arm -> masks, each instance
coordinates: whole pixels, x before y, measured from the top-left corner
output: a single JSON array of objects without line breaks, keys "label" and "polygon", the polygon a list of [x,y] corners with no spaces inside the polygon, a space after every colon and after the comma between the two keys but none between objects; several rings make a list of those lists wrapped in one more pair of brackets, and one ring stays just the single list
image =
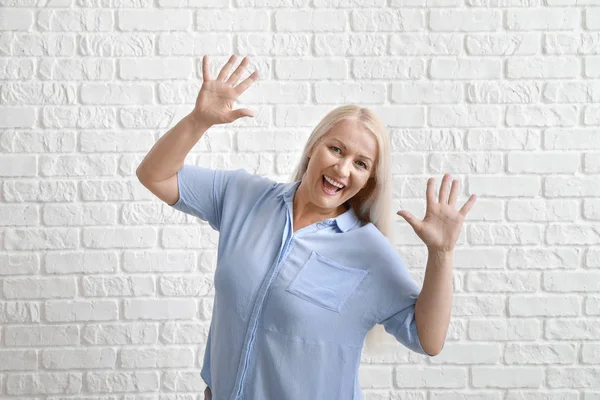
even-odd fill
[{"label": "arm", "polygon": [[176,173],[182,168],[185,158],[189,152],[209,128],[208,124],[190,114],[185,117],[157,141],[135,171],[140,182],[158,197],[170,205],[176,203],[179,198],[179,193]]},{"label": "arm", "polygon": [[415,315],[419,339],[425,351],[430,354],[435,355],[440,353],[445,341],[447,331],[450,323],[452,303],[452,273],[453,253],[433,250],[429,250],[428,259],[423,286],[416,303],[415,308]]},{"label": "arm", "polygon": [[189,114],[182,119],[171,129],[158,140],[145,157],[137,168],[136,173],[141,182],[146,181],[162,181],[170,177],[180,170],[188,153],[210,127],[207,123]]},{"label": "arm", "polygon": [[436,202],[434,186],[435,179],[430,178],[427,183],[427,208],[425,218],[421,222],[405,209],[396,213],[401,216],[412,226],[416,233],[427,246],[429,254],[423,286],[415,305],[415,317],[419,339],[424,350],[432,354],[441,352],[449,325],[452,303],[452,271],[453,251],[465,218],[477,198],[473,194],[458,212],[455,207],[459,191],[458,180],[453,180],[450,187],[450,174],[445,174],[440,188],[439,197]]},{"label": "arm", "polygon": [[378,318],[378,323],[382,324],[387,332],[394,336],[396,340],[412,351],[432,357],[436,355],[434,349],[422,342],[422,335],[417,324],[416,309],[416,303],[421,293],[422,289],[412,277],[402,258],[394,247],[390,246],[384,246],[376,252],[382,257],[379,262],[390,267],[380,269],[385,272],[381,276],[379,284],[379,293],[383,300],[382,314]]},{"label": "arm", "polygon": [[234,54],[221,70],[217,78],[212,80],[209,73],[207,56],[203,57],[202,65],[203,75],[203,84],[197,97],[194,110],[180,121],[155,144],[137,168],[136,174],[141,183],[161,199],[171,205],[177,202],[179,198],[179,192],[177,174],[183,166],[185,158],[192,148],[212,125],[230,123],[241,117],[253,117],[252,111],[248,109],[242,109],[232,110],[232,105],[243,92],[248,89],[258,76],[257,70],[241,83],[237,83],[249,61],[246,56],[228,79],[229,72],[237,59]]}]

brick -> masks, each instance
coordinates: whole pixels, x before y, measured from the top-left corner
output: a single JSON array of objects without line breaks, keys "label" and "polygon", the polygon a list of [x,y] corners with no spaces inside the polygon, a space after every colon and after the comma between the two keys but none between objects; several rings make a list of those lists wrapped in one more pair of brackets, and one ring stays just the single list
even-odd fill
[{"label": "brick", "polygon": [[[232,31],[236,32],[253,31],[268,31],[270,27],[270,17],[268,12],[264,10],[242,9],[238,10],[234,9],[221,10],[215,9],[206,9],[196,14],[195,24],[198,31],[207,31],[211,32],[220,31]],[[275,19],[277,22],[277,15],[280,11],[275,11]]]},{"label": "brick", "polygon": [[495,31],[501,28],[502,13],[497,10],[483,10],[479,9],[465,10],[451,10],[441,9],[430,11],[429,22],[429,27],[434,31],[455,31],[462,32],[485,31]]},{"label": "brick", "polygon": [[76,281],[74,277],[54,278],[8,278],[3,281],[3,292],[5,297],[9,299],[17,299],[54,298],[64,298],[75,297],[77,293]]},{"label": "brick", "polygon": [[418,10],[384,10],[378,10],[359,10],[353,11],[350,15],[350,24],[353,31],[389,31],[400,32],[423,31],[425,28],[425,12]]},{"label": "brick", "polygon": [[580,59],[573,57],[564,57],[548,56],[546,57],[530,57],[508,58],[506,68],[506,74],[508,78],[518,79],[555,78],[576,78],[580,73]]},{"label": "brick", "polygon": [[495,79],[501,78],[502,64],[500,60],[496,60],[480,58],[481,59],[463,58],[456,59],[444,58],[436,58],[431,61],[431,67],[430,72],[433,79]]},{"label": "brick", "polygon": [[191,27],[192,19],[192,12],[185,10],[123,10],[118,12],[117,17],[117,25],[120,30],[125,31],[183,31],[187,30]]},{"label": "brick", "polygon": [[193,69],[193,64],[191,59],[162,59],[158,58],[144,59],[125,59],[119,60],[119,78],[126,80],[141,80],[178,79],[186,79],[191,76]]},{"label": "brick", "polygon": [[525,55],[533,56],[540,52],[540,45],[541,39],[539,33],[529,32],[520,34],[506,33],[494,33],[470,34],[466,36],[465,41],[466,50],[467,54],[475,56],[502,56]]},{"label": "brick", "polygon": [[81,85],[81,102],[84,104],[114,104],[118,105],[127,104],[152,104],[154,99],[153,88],[150,84],[117,84],[105,83],[103,84],[85,84]]},{"label": "brick", "polygon": [[101,31],[105,32],[112,31],[114,23],[112,11],[106,10],[80,10],[76,11],[68,10],[41,10],[38,14],[37,23],[37,27],[42,31],[80,32],[87,31]]},{"label": "brick", "polygon": [[529,31],[540,30],[573,30],[579,27],[580,23],[580,11],[575,8],[542,8],[529,9],[515,9],[507,10],[506,17],[506,27],[510,30],[525,30]]},{"label": "brick", "polygon": [[47,322],[61,322],[84,321],[103,321],[116,319],[118,315],[118,304],[116,300],[95,300],[91,301],[81,300],[48,300],[45,304],[45,316]]},{"label": "brick", "polygon": [[389,38],[390,54],[395,55],[441,55],[458,55],[462,53],[463,49],[463,41],[461,36],[456,34],[436,33],[396,33]]},{"label": "brick", "polygon": [[309,31],[312,32],[340,32],[345,30],[347,22],[346,13],[335,9],[319,10],[307,9],[305,10],[278,10],[274,12],[274,30],[278,32],[286,31],[291,32]]},{"label": "brick", "polygon": [[8,375],[6,379],[6,392],[10,395],[30,395],[45,394],[49,395],[54,394],[64,394],[68,395],[80,393],[82,388],[82,373],[63,372],[59,373],[36,372],[34,373],[21,373]]},{"label": "brick", "polygon": [[34,15],[32,11],[14,8],[3,8],[0,14],[0,31],[28,31],[33,24],[34,19]]},{"label": "brick", "polygon": [[32,128],[36,120],[36,110],[32,107],[23,107],[14,106],[10,107],[0,107],[0,128]]},{"label": "brick", "polygon": [[[115,34],[108,33],[98,34],[83,34],[79,35],[79,50],[83,56],[104,57],[145,57],[154,55],[156,39],[155,35],[146,33],[125,33]],[[85,60],[80,61],[85,63]],[[110,60],[104,60],[105,62]]]},{"label": "brick", "polygon": [[141,319],[156,320],[189,319],[194,317],[197,311],[197,306],[195,300],[191,299],[126,299],[124,302],[124,315],[127,320],[131,319],[136,320]]}]

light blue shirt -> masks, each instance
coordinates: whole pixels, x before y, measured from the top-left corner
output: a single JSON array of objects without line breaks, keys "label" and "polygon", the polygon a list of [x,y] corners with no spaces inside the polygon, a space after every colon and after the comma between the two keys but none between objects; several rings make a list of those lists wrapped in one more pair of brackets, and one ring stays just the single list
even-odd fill
[{"label": "light blue shirt", "polygon": [[374,225],[360,220],[352,209],[334,218],[315,223],[293,232],[292,226],[293,198],[300,182],[280,183],[249,173],[242,169],[231,171],[185,165],[178,173],[180,199],[172,206],[177,210],[199,217],[219,232],[218,255],[214,281],[215,295],[212,317],[201,376],[211,389],[214,400],[363,400],[358,379],[362,345],[367,333],[378,322],[401,343],[412,351],[426,355],[417,336],[414,306],[420,291],[396,250]]}]

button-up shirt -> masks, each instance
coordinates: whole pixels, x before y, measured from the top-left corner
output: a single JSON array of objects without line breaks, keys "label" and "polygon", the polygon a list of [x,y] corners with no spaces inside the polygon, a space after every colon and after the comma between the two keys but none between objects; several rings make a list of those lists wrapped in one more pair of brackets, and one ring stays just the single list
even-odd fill
[{"label": "button-up shirt", "polygon": [[367,332],[379,323],[402,344],[413,351],[425,355],[417,334],[414,306],[420,290],[389,240],[372,224],[360,220],[352,208],[335,218],[327,219],[293,231],[293,199],[300,182],[279,183],[242,170],[217,170],[184,164],[177,175],[180,198],[172,207],[208,222],[219,234],[217,261],[214,279],[214,305],[201,375],[211,390],[214,400],[302,400],[311,399],[342,400],[363,399],[358,378],[362,346]]}]

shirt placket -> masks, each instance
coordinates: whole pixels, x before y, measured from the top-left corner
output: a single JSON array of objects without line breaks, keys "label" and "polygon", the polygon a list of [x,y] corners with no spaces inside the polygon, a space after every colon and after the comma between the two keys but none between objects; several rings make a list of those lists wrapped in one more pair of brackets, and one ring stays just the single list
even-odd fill
[{"label": "shirt placket", "polygon": [[269,289],[274,279],[277,275],[286,256],[293,246],[292,241],[293,237],[291,217],[290,212],[288,207],[286,222],[282,239],[282,245],[275,262],[270,269],[262,283],[256,298],[248,325],[241,358],[236,377],[236,383],[232,395],[232,400],[242,400],[242,395],[244,387],[246,375],[252,352],[258,323],[265,299]]}]

